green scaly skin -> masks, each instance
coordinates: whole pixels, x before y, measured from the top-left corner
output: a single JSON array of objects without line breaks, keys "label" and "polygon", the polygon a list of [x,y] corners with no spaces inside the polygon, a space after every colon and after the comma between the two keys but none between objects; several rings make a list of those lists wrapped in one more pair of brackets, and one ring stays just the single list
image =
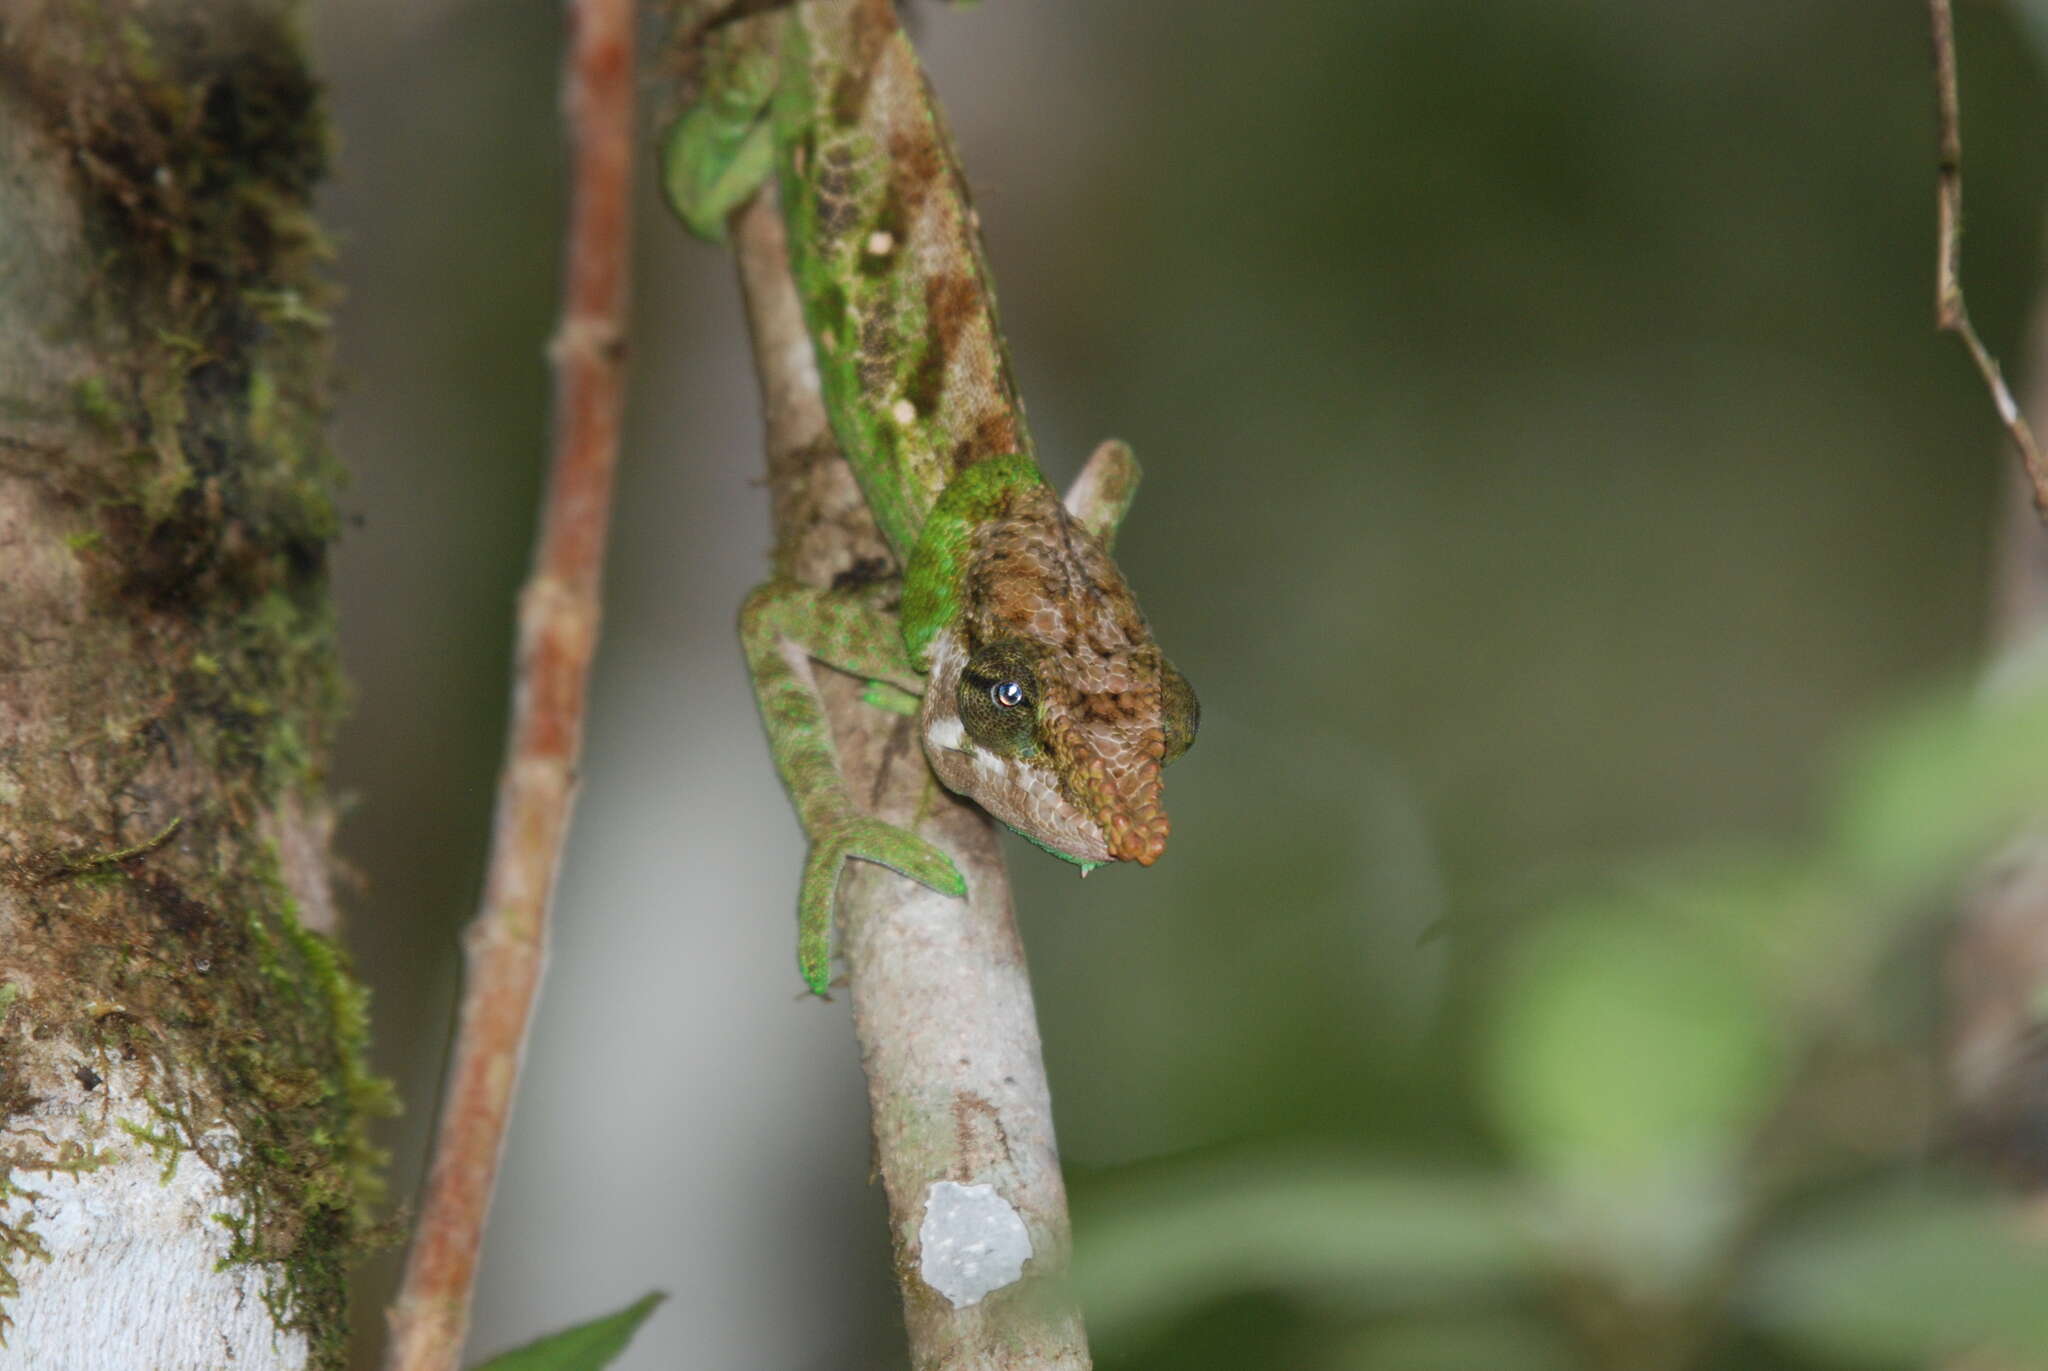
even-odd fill
[{"label": "green scaly skin", "polygon": [[775,760],[811,844],[799,900],[799,965],[809,987],[825,992],[838,873],[849,857],[877,862],[951,896],[966,892],[951,858],[918,836],[863,814],[847,794],[809,664],[814,660],[870,678],[869,703],[918,716],[927,757],[939,778],[1045,849],[1088,870],[1110,860],[1156,861],[1167,840],[1160,771],[1192,742],[1199,714],[1191,688],[1160,653],[1108,550],[1139,478],[1127,446],[1104,443],[1062,504],[1039,473],[999,327],[974,213],[938,108],[889,0],[813,0],[705,31],[701,91],[668,143],[665,180],[680,216],[700,234],[722,239],[726,217],[774,174],[826,409],[878,525],[905,567],[900,614],[889,615],[852,596],[774,580],[755,591],[742,614],[742,641]]}]

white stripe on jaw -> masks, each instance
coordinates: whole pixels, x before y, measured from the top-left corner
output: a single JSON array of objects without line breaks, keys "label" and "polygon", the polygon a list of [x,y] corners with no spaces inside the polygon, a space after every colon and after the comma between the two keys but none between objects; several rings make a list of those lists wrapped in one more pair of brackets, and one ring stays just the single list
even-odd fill
[{"label": "white stripe on jaw", "polygon": [[931,646],[927,682],[921,714],[921,727],[926,745],[949,751],[971,753],[975,750],[966,738],[963,724],[953,705],[954,695],[967,655],[957,627],[943,633]]},{"label": "white stripe on jaw", "polygon": [[953,751],[970,751],[965,736],[963,723],[957,715],[947,715],[933,718],[926,732],[927,744]]}]

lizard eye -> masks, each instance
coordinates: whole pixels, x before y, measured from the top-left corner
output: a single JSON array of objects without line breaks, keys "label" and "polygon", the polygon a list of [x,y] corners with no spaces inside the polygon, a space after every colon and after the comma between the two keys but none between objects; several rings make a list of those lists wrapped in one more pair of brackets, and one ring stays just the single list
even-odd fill
[{"label": "lizard eye", "polygon": [[977,746],[1003,757],[1026,757],[1037,753],[1035,704],[1041,693],[1030,653],[1013,641],[998,641],[978,650],[963,667],[955,702],[967,736]]}]

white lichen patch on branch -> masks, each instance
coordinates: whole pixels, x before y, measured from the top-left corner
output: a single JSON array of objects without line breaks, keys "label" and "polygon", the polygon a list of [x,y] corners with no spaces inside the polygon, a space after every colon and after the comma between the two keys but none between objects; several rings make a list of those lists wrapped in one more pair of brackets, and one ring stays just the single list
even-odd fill
[{"label": "white lichen patch on branch", "polygon": [[[76,1151],[82,1160],[67,1170],[14,1170],[7,1176],[13,1191],[0,1201],[0,1222],[31,1232],[47,1258],[15,1253],[9,1266],[20,1288],[2,1310],[11,1321],[1,1363],[54,1371],[110,1371],[114,1368],[148,1368],[152,1371],[214,1371],[231,1362],[236,1371],[304,1371],[313,1354],[304,1334],[278,1330],[271,1307],[278,1299],[274,1269],[229,1260],[234,1234],[222,1218],[246,1219],[246,1201],[227,1193],[220,1175],[178,1137],[175,1128],[130,1097],[107,1118],[97,1108],[55,1104],[15,1120],[15,1128],[34,1126],[60,1151]],[[234,1136],[221,1130],[202,1140],[216,1158],[233,1155]],[[121,1128],[122,1119],[146,1136],[138,1137]]]},{"label": "white lichen patch on branch", "polygon": [[923,1220],[919,1232],[921,1278],[959,1309],[975,1305],[988,1295],[1017,1281],[1033,1252],[1028,1230],[1014,1207],[989,1184],[964,1185],[942,1180],[928,1187]]}]

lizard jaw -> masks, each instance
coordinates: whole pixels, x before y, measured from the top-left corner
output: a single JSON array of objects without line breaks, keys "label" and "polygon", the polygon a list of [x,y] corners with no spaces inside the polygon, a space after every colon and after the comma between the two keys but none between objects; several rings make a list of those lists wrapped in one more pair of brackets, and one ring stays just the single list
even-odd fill
[{"label": "lizard jaw", "polygon": [[935,772],[947,787],[974,800],[997,819],[1057,855],[1086,866],[1120,860],[1101,828],[1093,820],[1064,801],[1053,778],[1028,764],[971,747],[956,749],[937,744],[927,735],[926,754]]}]

